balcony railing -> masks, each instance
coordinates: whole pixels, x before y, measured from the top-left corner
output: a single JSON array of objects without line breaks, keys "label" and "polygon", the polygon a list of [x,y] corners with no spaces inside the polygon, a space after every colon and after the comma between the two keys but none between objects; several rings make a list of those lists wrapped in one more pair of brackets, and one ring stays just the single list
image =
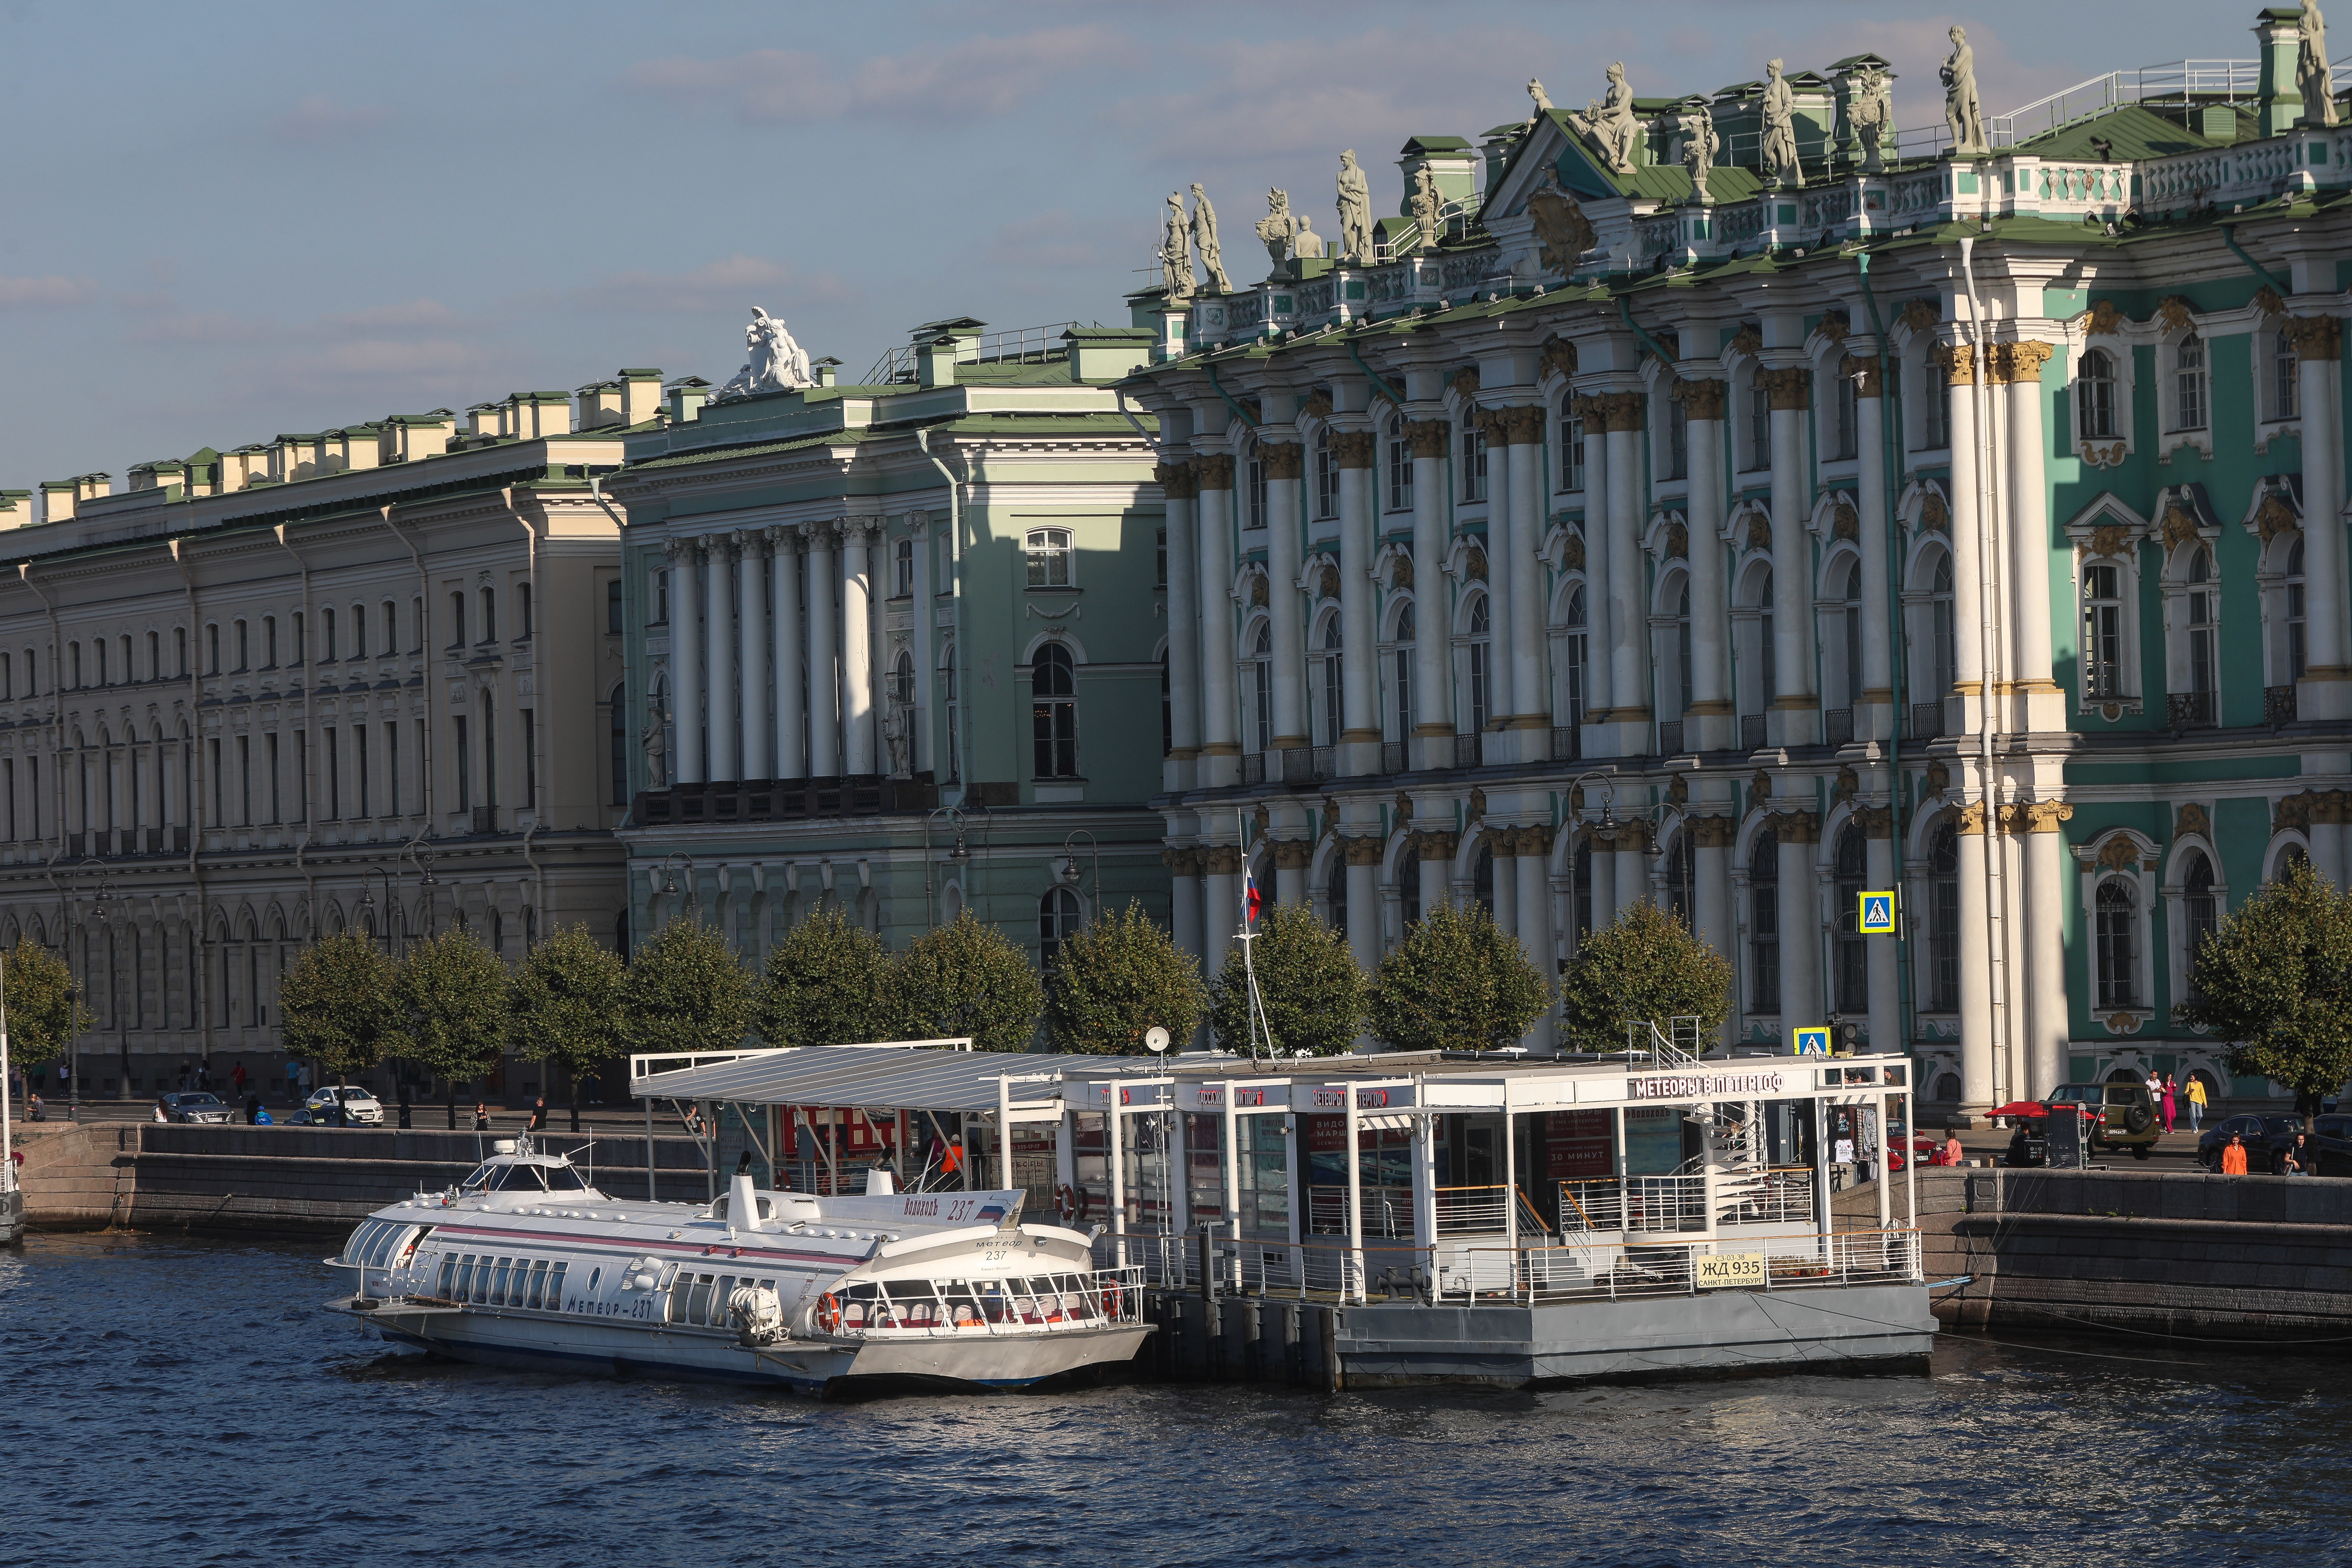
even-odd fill
[{"label": "balcony railing", "polygon": [[1678,721],[1661,721],[1658,725],[1658,749],[1661,755],[1678,755],[1683,750],[1684,723]]},{"label": "balcony railing", "polygon": [[2215,693],[2208,690],[2168,694],[2168,711],[2170,727],[2177,731],[2215,728],[2218,722]]},{"label": "balcony railing", "polygon": [[1407,753],[1409,742],[1400,741],[1381,742],[1381,770],[1383,774],[1392,774],[1407,771]]},{"label": "balcony railing", "polygon": [[1556,761],[1576,761],[1581,759],[1580,740],[1580,726],[1553,726],[1551,732],[1551,760]]},{"label": "balcony railing", "polygon": [[1743,750],[1753,752],[1763,748],[1766,742],[1766,727],[1764,715],[1759,714],[1740,715],[1739,723],[1740,745]]},{"label": "balcony railing", "polygon": [[1853,739],[1853,710],[1850,708],[1825,710],[1823,713],[1824,742],[1832,745],[1850,744]]},{"label": "balcony railing", "polygon": [[1249,752],[1242,755],[1241,782],[1244,784],[1261,784],[1265,782],[1267,767],[1265,752]]},{"label": "balcony railing", "polygon": [[1481,759],[1481,736],[1477,733],[1456,733],[1454,739],[1454,765],[1457,767],[1472,767],[1479,765]]},{"label": "balcony railing", "polygon": [[1912,703],[1911,708],[1910,738],[1914,740],[1927,740],[1940,737],[1944,732],[1944,705],[1941,700]]},{"label": "balcony railing", "polygon": [[1327,779],[1336,775],[1336,746],[1326,745],[1313,748],[1310,756],[1310,767],[1313,777],[1318,780]]},{"label": "balcony railing", "polygon": [[2273,728],[2297,721],[2296,688],[2292,684],[2264,688],[2264,722]]}]

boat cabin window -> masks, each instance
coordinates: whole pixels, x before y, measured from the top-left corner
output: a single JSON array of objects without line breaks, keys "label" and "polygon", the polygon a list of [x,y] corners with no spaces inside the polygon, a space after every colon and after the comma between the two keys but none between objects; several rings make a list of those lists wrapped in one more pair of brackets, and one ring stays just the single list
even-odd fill
[{"label": "boat cabin window", "polygon": [[[711,1218],[723,1221],[728,1219],[732,1193],[720,1195],[712,1202],[709,1214]],[[774,1210],[772,1199],[764,1195],[760,1195],[755,1199],[759,1219],[764,1221],[773,1218]]]}]

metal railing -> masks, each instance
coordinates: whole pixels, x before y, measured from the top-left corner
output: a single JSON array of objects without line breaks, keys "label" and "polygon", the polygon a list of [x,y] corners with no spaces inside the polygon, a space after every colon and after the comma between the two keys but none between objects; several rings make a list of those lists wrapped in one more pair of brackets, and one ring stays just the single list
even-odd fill
[{"label": "metal railing", "polygon": [[2214,728],[2218,725],[2216,694],[2211,691],[2191,691],[2168,694],[2168,721],[2171,728],[2180,730]]},{"label": "metal railing", "polygon": [[1457,767],[1471,767],[1479,765],[1481,759],[1481,734],[1473,733],[1458,733],[1454,736],[1454,765]]},{"label": "metal railing", "polygon": [[1753,752],[1763,748],[1766,742],[1766,721],[1762,714],[1747,714],[1739,717],[1740,746],[1742,750]]},{"label": "metal railing", "polygon": [[1391,774],[1408,771],[1407,755],[1409,742],[1382,742],[1381,754],[1381,771],[1385,774]]},{"label": "metal railing", "polygon": [[[1390,1239],[1412,1239],[1415,1229],[1412,1190],[1408,1187],[1364,1186],[1359,1189],[1363,1236]],[[1310,1186],[1307,1191],[1307,1230],[1312,1235],[1344,1236],[1347,1230],[1347,1189],[1343,1186]]]},{"label": "metal railing", "polygon": [[1261,784],[1266,781],[1266,753],[1263,752],[1246,752],[1242,754],[1241,781],[1244,784]]},{"label": "metal railing", "polygon": [[1023,1336],[1100,1328],[1107,1324],[1141,1321],[1140,1289],[1146,1282],[1146,1271],[1139,1264],[1122,1268],[991,1279],[865,1281],[833,1291],[834,1321],[814,1325],[826,1337],[856,1339],[952,1336],[961,1333]]},{"label": "metal railing", "polygon": [[1842,745],[1853,742],[1854,731],[1853,711],[1851,708],[1825,709],[1823,714],[1824,742],[1832,745]]},{"label": "metal railing", "polygon": [[1684,750],[1684,722],[1678,721],[1661,721],[1658,724],[1658,747],[1660,755],[1677,755]]},{"label": "metal railing", "polygon": [[[1060,337],[1076,322],[1063,321],[1014,329],[958,340],[954,359],[957,363],[1042,363],[1060,352]],[[882,385],[916,380],[919,355],[926,345],[910,344],[887,350],[869,370],[861,385]]]},{"label": "metal railing", "polygon": [[1910,705],[1910,738],[1914,740],[1927,740],[1940,737],[1944,732],[1944,702],[1937,701],[1916,702]]},{"label": "metal railing", "polygon": [[1554,726],[1551,731],[1551,761],[1577,761],[1581,759],[1580,740],[1580,726]]},{"label": "metal railing", "polygon": [[1588,1231],[1682,1232],[1707,1228],[1707,1179],[1701,1174],[1565,1179],[1559,1182],[1562,1230],[1569,1229],[1573,1215],[1576,1228]]},{"label": "metal railing", "polygon": [[[2261,64],[2251,59],[2207,59],[2173,61],[2111,72],[2082,81],[2009,112],[1984,116],[1985,140],[1990,148],[2007,148],[2133,102],[2147,106],[2252,103],[2259,91]],[[1903,162],[1934,158],[1953,144],[1948,124],[1936,124],[1895,131],[1892,140],[1896,158]],[[2352,69],[2352,61],[2331,68],[2339,87]]]},{"label": "metal railing", "polygon": [[2297,721],[2296,688],[2291,684],[2264,688],[2264,722],[2273,728]]}]

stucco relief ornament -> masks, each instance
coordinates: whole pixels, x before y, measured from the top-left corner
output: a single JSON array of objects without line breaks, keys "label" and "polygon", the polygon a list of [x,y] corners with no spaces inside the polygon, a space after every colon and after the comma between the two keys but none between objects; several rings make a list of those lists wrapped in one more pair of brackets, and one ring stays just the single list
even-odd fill
[{"label": "stucco relief ornament", "polygon": [[1193,205],[1190,221],[1192,239],[1199,251],[1201,273],[1218,293],[1231,292],[1231,284],[1221,260],[1221,250],[1215,213],[1200,182],[1189,186]]},{"label": "stucco relief ornament", "polygon": [[1973,53],[1962,26],[1956,25],[1948,29],[1953,50],[1939,68],[1939,77],[1946,89],[1946,118],[1955,153],[1969,154],[1988,153],[1973,67]]},{"label": "stucco relief ornament", "polygon": [[1164,290],[1171,300],[1188,299],[1194,289],[1188,223],[1181,193],[1171,193],[1167,198],[1160,255]]},{"label": "stucco relief ornament", "polygon": [[1642,131],[1633,109],[1633,97],[1622,61],[1607,68],[1609,85],[1602,99],[1590,101],[1585,111],[1570,111],[1566,117],[1571,129],[1586,138],[1615,174],[1629,174],[1633,168],[1633,156]]},{"label": "stucco relief ornament", "polygon": [[1338,247],[1339,258],[1351,264],[1366,264],[1371,259],[1371,224],[1370,190],[1367,176],[1358,164],[1352,149],[1340,154],[1340,167],[1337,178],[1337,202],[1339,222]]},{"label": "stucco relief ornament", "polygon": [[1712,202],[1709,183],[1714,159],[1720,151],[1720,135],[1716,132],[1710,108],[1702,103],[1690,113],[1680,117],[1677,123],[1685,137],[1681,156],[1692,180],[1694,199],[1703,205]]},{"label": "stucco relief ornament", "polygon": [[807,355],[789,333],[782,320],[755,307],[745,334],[751,358],[711,400],[718,403],[766,393],[796,389],[814,384]]},{"label": "stucco relief ornament", "polygon": [[1572,274],[1580,258],[1594,247],[1597,237],[1593,226],[1575,199],[1559,187],[1556,177],[1548,171],[1543,184],[1529,193],[1525,205],[1539,243],[1538,263],[1547,270],[1566,278]]},{"label": "stucco relief ornament", "polygon": [[1764,170],[1777,183],[1785,185],[1802,184],[1803,175],[1795,133],[1793,111],[1793,93],[1783,76],[1783,62],[1776,58],[1767,62],[1767,79],[1762,97],[1762,132],[1761,161]]}]

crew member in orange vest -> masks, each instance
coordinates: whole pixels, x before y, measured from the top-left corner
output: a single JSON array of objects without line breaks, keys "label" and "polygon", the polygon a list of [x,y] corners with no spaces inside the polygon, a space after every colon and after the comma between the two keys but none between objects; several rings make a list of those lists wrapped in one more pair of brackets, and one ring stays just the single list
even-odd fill
[{"label": "crew member in orange vest", "polygon": [[2247,1173],[2247,1156],[2241,1136],[2233,1134],[2221,1154],[2221,1173],[2226,1174],[2243,1175]]},{"label": "crew member in orange vest", "polygon": [[[945,1143],[942,1157],[942,1173],[953,1176],[961,1172],[963,1153],[960,1142],[950,1141]],[[2241,1156],[2241,1166],[2242,1167],[2242,1156]]]}]

